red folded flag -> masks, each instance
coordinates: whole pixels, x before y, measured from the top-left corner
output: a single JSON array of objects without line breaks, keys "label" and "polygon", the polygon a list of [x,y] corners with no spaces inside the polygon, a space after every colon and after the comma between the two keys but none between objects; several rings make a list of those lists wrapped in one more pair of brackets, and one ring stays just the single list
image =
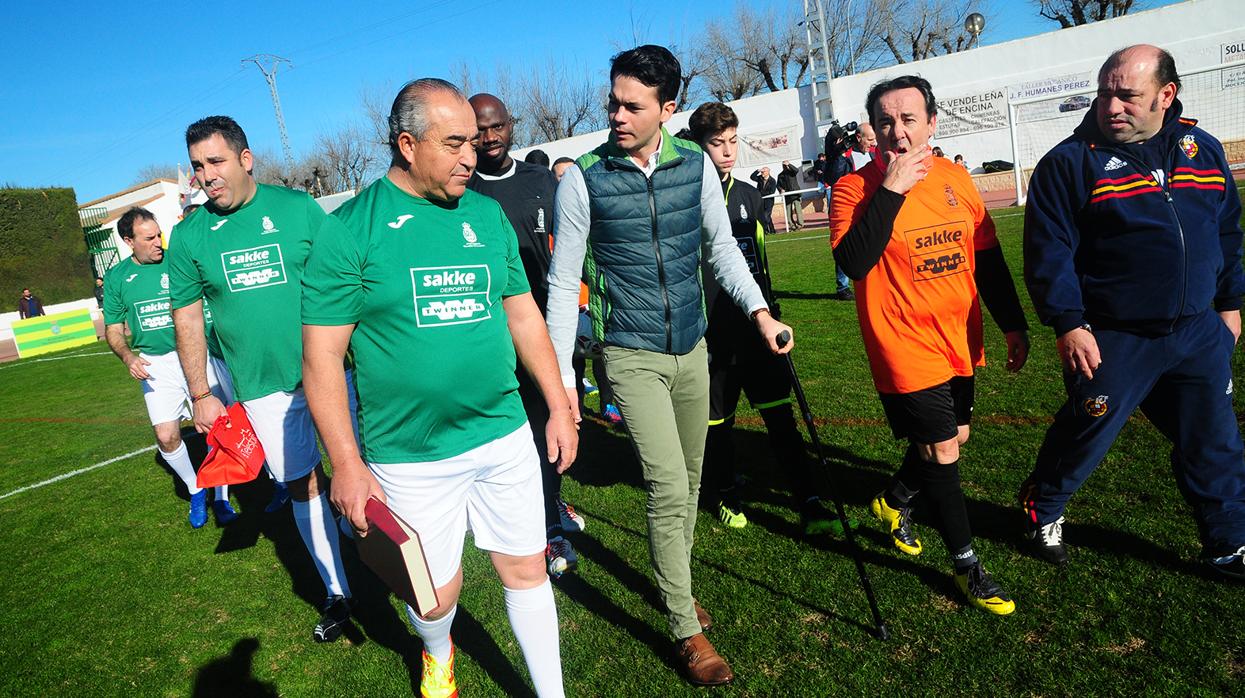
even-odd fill
[{"label": "red folded flag", "polygon": [[265,461],[264,451],[241,403],[237,402],[227,408],[226,413],[218,418],[205,438],[210,449],[199,470],[197,476],[197,485],[201,488],[240,484],[252,481],[257,477]]}]

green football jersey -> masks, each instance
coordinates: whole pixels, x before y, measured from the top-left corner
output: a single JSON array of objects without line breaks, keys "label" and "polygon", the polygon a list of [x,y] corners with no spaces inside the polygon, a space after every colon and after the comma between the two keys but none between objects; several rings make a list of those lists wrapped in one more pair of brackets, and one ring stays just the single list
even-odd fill
[{"label": "green football jersey", "polygon": [[515,233],[498,203],[471,190],[452,205],[439,204],[405,193],[385,177],[369,186],[332,214],[346,225],[326,231],[317,239],[303,278],[303,323],[311,325],[357,325],[351,338],[363,455],[369,462],[390,463],[429,461],[454,456],[513,432],[526,422],[515,375],[516,355],[502,303],[503,298],[529,292]]},{"label": "green football jersey", "polygon": [[[103,310],[105,324],[127,323],[131,333],[130,346],[133,351],[150,355],[162,355],[176,350],[174,326],[170,306],[170,285],[167,262],[140,264],[131,256],[105,273]],[[212,325],[212,313],[206,302],[204,306],[205,324],[209,352],[215,356],[221,356]]]},{"label": "green football jersey", "polygon": [[209,203],[174,228],[168,253],[172,309],[184,307],[204,298],[210,303],[223,356],[233,375],[237,399],[250,400],[279,391],[293,391],[301,382],[302,353],[300,308],[302,271],[313,242],[326,226],[341,226],[335,219],[330,219],[308,194],[279,187],[260,184],[253,199],[234,211],[217,212]]}]

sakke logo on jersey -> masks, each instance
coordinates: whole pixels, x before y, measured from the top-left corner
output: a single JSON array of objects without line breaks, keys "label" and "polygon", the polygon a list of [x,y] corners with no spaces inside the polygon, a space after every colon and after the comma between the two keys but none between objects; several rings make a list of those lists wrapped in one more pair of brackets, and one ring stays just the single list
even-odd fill
[{"label": "sakke logo on jersey", "polygon": [[263,230],[262,234],[267,234],[280,232],[278,228],[276,228],[269,216],[263,216],[261,223]]},{"label": "sakke logo on jersey", "polygon": [[1108,412],[1108,401],[1109,397],[1106,395],[1100,395],[1095,397],[1089,398],[1084,401],[1083,406],[1085,411],[1088,416],[1096,418],[1103,416]]},{"label": "sakke logo on jersey", "polygon": [[225,219],[221,219],[218,223],[210,227],[210,230],[215,231],[222,227],[226,223],[228,219],[226,217]]},{"label": "sakke logo on jersey", "polygon": [[402,214],[394,221],[387,223],[388,227],[396,230],[401,228],[406,222],[414,217],[412,214]]},{"label": "sakke logo on jersey", "polygon": [[479,322],[491,318],[490,304],[491,275],[488,265],[463,265],[465,266],[410,268],[413,292],[416,327],[423,328]]},{"label": "sakke logo on jersey", "polygon": [[953,189],[949,185],[944,185],[944,192],[948,205],[953,206],[953,207],[958,206],[958,201],[955,196]]},{"label": "sakke logo on jersey", "polygon": [[221,254],[222,265],[226,281],[230,291],[235,292],[258,289],[287,283],[280,245],[272,244],[227,252]]},{"label": "sakke logo on jersey", "polygon": [[1114,156],[1112,156],[1104,166],[1104,171],[1112,171],[1120,169],[1126,166],[1125,162]]},{"label": "sakke logo on jersey", "polygon": [[464,248],[484,247],[484,244],[478,242],[477,236],[475,232],[471,227],[469,223],[465,222],[462,225],[462,233],[465,240]]},{"label": "sakke logo on jersey", "polygon": [[1194,134],[1187,134],[1179,142],[1180,147],[1186,156],[1190,159],[1194,159],[1200,149],[1196,142]]}]

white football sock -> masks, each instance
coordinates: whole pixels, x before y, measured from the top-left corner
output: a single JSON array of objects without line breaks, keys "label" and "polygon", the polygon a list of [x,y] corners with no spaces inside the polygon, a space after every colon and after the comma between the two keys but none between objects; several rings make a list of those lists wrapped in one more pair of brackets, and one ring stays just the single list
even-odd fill
[{"label": "white football sock", "polygon": [[327,497],[322,493],[307,502],[292,500],[294,517],[301,536],[308,551],[311,555],[329,596],[351,596],[342,563],[336,526],[330,511]]},{"label": "white football sock", "polygon": [[180,442],[178,448],[171,453],[165,453],[162,449],[158,449],[165,461],[184,482],[190,495],[197,495],[201,490],[197,485],[197,477],[186,446],[184,442]]},{"label": "white football sock", "polygon": [[523,652],[537,695],[542,698],[564,696],[560,656],[558,619],[551,582],[547,578],[542,585],[530,589],[516,590],[504,587],[505,604],[511,626]]},{"label": "white football sock", "polygon": [[426,620],[419,617],[408,604],[406,608],[407,616],[423,643],[425,651],[439,662],[447,662],[450,658],[452,649],[451,628],[458,606],[456,605],[444,616],[435,620]]},{"label": "white football sock", "polygon": [[228,490],[229,485],[215,487],[215,497],[214,501],[222,501],[227,502],[229,497]]}]

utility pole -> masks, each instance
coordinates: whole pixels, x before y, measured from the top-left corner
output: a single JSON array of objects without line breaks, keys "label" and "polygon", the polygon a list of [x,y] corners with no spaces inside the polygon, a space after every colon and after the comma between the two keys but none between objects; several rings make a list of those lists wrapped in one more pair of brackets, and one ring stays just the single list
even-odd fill
[{"label": "utility pole", "polygon": [[289,142],[276,85],[276,73],[279,66],[284,64],[292,68],[292,62],[285,58],[270,54],[258,54],[242,60],[242,63],[252,62],[259,68],[269,86],[285,158],[290,172],[294,170],[294,161],[291,147]]},{"label": "utility pole", "polygon": [[805,28],[811,80],[815,122],[819,133],[823,133],[833,117],[830,87],[833,77],[833,57],[830,52],[823,0],[803,0],[804,18],[800,23]]}]

